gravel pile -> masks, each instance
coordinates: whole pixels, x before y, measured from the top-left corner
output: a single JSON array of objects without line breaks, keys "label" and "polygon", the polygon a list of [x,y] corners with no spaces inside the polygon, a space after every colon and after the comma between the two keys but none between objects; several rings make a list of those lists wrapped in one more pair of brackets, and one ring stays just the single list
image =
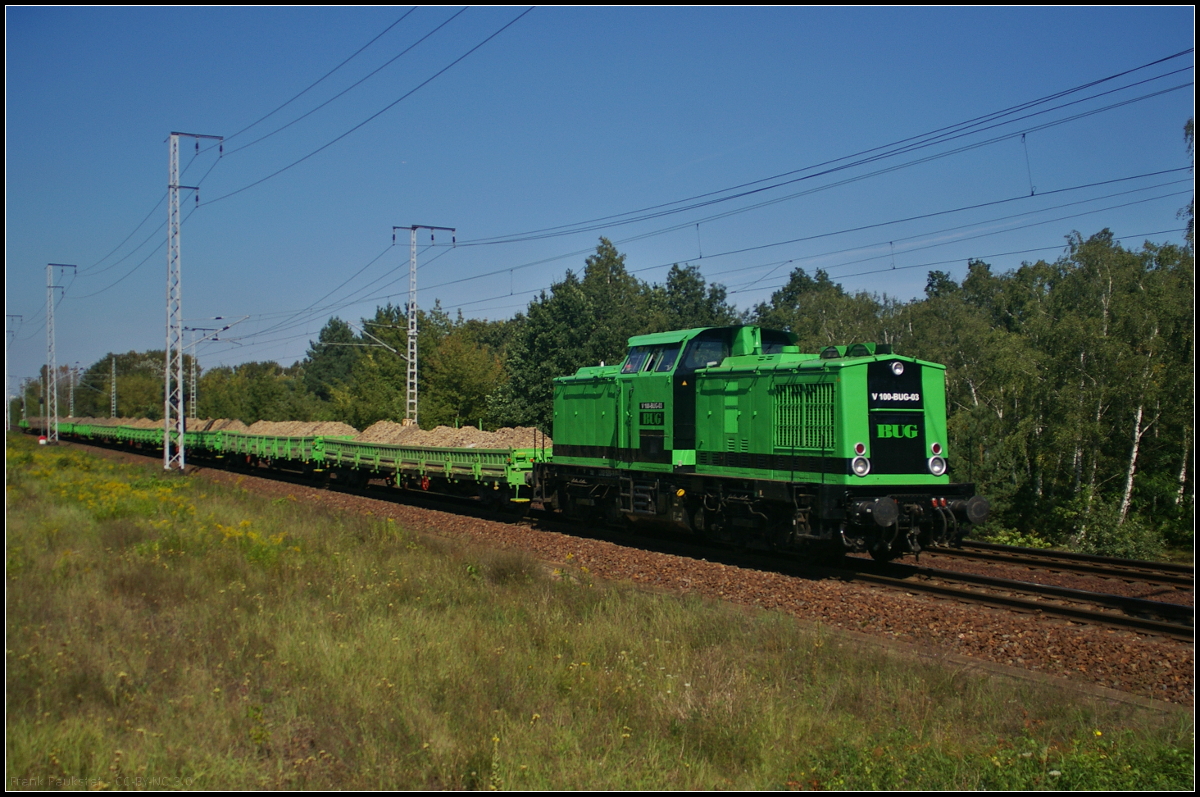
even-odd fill
[{"label": "gravel pile", "polygon": [[404,425],[384,420],[376,423],[354,438],[366,442],[427,447],[506,449],[530,448],[553,445],[551,439],[531,427],[502,428],[492,432],[483,431],[471,426],[456,428],[441,426],[427,432],[414,425]]},{"label": "gravel pile", "polygon": [[[123,426],[140,429],[163,428],[163,420],[150,420],[142,418],[118,418],[104,417],[102,418],[76,418],[71,421],[75,423],[103,427]],[[234,419],[210,419],[188,418],[186,422],[187,431],[208,431],[229,430],[233,431],[244,430],[248,428],[242,421]]]},{"label": "gravel pile", "polygon": [[[74,419],[75,423],[92,425],[93,426],[109,427],[118,426],[128,426],[136,419],[104,417],[102,418],[82,418]],[[160,420],[157,424],[162,425]]]},{"label": "gravel pile", "polygon": [[358,430],[346,424],[338,422],[258,421],[249,426],[245,433],[254,435],[288,437],[343,436],[353,436],[358,434]]}]

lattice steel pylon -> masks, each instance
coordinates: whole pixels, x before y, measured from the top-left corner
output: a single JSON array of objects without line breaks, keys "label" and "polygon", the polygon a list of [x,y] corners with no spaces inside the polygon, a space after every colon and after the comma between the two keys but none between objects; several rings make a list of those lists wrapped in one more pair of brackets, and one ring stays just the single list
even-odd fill
[{"label": "lattice steel pylon", "polygon": [[172,132],[169,138],[168,233],[167,315],[164,384],[164,470],[185,470],[184,434],[186,419],[183,372],[184,358],[180,242],[179,189],[198,190],[198,187],[179,185],[178,141],[181,136],[196,139],[197,151],[200,139],[224,140],[219,136]]},{"label": "lattice steel pylon", "polygon": [[[456,228],[442,227],[426,225],[413,225],[407,228],[410,232],[410,262],[409,299],[407,307],[408,326],[407,335],[407,383],[406,420],[418,426],[418,405],[417,368],[418,360],[417,347],[418,327],[417,323],[416,234],[418,229],[427,229],[431,231],[431,243],[433,239],[433,230],[451,231],[452,235],[452,244],[456,242],[455,238]],[[395,237],[395,230],[405,228],[393,226],[393,242]]]},{"label": "lattice steel pylon", "polygon": [[58,441],[57,406],[57,393],[54,312],[54,291],[52,265],[47,263],[47,307],[46,311],[47,345],[47,359],[44,394],[46,398],[44,404],[44,423],[47,442],[52,443]]},{"label": "lattice steel pylon", "polygon": [[59,439],[57,370],[55,345],[54,304],[54,290],[61,287],[53,284],[53,268],[78,268],[73,265],[48,263],[47,268],[47,360],[45,386],[44,421],[47,443],[57,443]]},{"label": "lattice steel pylon", "polygon": [[413,424],[419,426],[418,413],[417,363],[418,359],[417,339],[418,331],[417,319],[416,256],[416,227],[413,226],[410,235],[410,265],[409,298],[407,313],[408,328],[407,333],[407,379],[406,418],[411,420]]},{"label": "lattice steel pylon", "polygon": [[5,406],[6,432],[10,431],[11,427],[12,401],[12,397],[9,392],[10,382],[10,378],[7,370],[9,362],[8,355],[8,349],[17,331],[8,327],[9,321],[15,319],[18,324],[23,320],[23,316],[18,314],[6,314],[5,382],[5,391],[6,397]]}]

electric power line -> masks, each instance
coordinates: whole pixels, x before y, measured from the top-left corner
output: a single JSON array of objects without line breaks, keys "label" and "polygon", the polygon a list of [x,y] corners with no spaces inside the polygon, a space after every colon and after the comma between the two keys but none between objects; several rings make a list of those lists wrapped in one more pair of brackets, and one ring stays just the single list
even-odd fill
[{"label": "electric power line", "polygon": [[228,141],[246,132],[292,103],[332,75],[368,48],[417,9],[413,7],[360,48],[332,69],[327,72],[304,89],[271,111],[225,139]]},{"label": "electric power line", "polygon": [[388,61],[345,89],[300,116],[272,131],[242,146],[232,150],[228,154],[236,154],[269,138],[295,124],[346,94],[406,54],[440,30],[464,12],[465,12],[466,6],[446,20]]},{"label": "electric power line", "polygon": [[208,205],[230,198],[265,182],[302,163],[355,132],[415,93],[472,54],[533,10],[532,6],[477,44],[465,53],[415,87],[374,114],[335,138],[295,161],[256,181],[204,203]]}]

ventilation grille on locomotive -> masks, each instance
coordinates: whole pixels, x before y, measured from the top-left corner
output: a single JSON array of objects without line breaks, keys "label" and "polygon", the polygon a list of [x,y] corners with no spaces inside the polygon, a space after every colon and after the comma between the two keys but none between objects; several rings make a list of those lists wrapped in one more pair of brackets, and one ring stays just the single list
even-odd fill
[{"label": "ventilation grille on locomotive", "polygon": [[830,384],[779,385],[776,394],[775,447],[783,448],[831,449],[834,442],[834,409],[835,386]]}]

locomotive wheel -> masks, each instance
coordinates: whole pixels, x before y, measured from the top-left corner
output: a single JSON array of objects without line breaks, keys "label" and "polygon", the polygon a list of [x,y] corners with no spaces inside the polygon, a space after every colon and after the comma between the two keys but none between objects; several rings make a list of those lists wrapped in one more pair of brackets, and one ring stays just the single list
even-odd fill
[{"label": "locomotive wheel", "polygon": [[890,561],[896,557],[892,553],[890,547],[885,544],[877,544],[871,548],[869,552],[872,559],[878,562],[885,563]]}]

